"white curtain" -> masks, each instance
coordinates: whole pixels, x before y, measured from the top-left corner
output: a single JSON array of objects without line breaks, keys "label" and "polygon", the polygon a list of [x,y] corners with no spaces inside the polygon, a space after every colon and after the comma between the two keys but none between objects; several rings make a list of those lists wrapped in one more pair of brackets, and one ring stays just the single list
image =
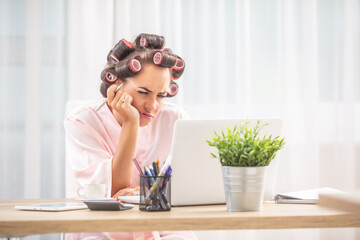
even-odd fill
[{"label": "white curtain", "polygon": [[[64,116],[65,101],[67,93],[66,87],[65,43],[66,29],[65,0],[0,0],[0,123],[0,198],[59,198],[64,196],[64,132],[62,124]],[[59,234],[45,234],[40,239],[59,239]],[[30,236],[25,239],[39,239],[39,236]]]},{"label": "white curtain", "polygon": [[[280,117],[284,119],[283,135],[286,140],[285,148],[281,151],[276,188],[278,192],[325,186],[333,187],[346,191],[352,191],[360,187],[360,0],[114,0],[41,0],[0,0],[0,172],[0,198],[35,197],[64,197],[64,135],[62,126],[65,100],[86,100],[99,98],[100,73],[106,61],[106,55],[116,42],[123,38],[131,40],[139,33],[144,32],[160,34],[166,37],[167,45],[186,60],[186,71],[179,81],[180,93],[171,101],[183,106],[193,118],[211,118]],[[200,239],[322,239],[359,239],[360,235],[355,229],[308,229],[302,230],[196,231]]]},{"label": "white curtain", "polygon": [[66,94],[65,88],[66,84],[65,71],[65,0],[0,0],[0,110],[1,114],[0,121],[0,198],[37,198],[42,197],[47,198],[64,196],[64,134],[62,124]]},{"label": "white curtain", "polygon": [[[167,38],[167,45],[186,60],[186,71],[179,81],[180,89],[179,95],[170,100],[184,107],[193,118],[223,118],[280,117],[284,119],[283,135],[286,139],[286,147],[281,153],[276,190],[280,192],[327,186],[351,192],[360,187],[359,166],[360,154],[360,71],[360,2],[356,0],[269,0],[177,0],[173,1],[159,0],[110,0],[105,3],[94,1],[83,1],[69,2],[69,8],[76,13],[87,14],[88,18],[72,15],[68,22],[76,24],[67,43],[73,48],[67,59],[76,59],[81,52],[98,53],[82,60],[88,72],[78,68],[78,64],[70,65],[69,90],[72,99],[88,99],[100,96],[98,89],[100,82],[98,75],[105,64],[106,55],[113,45],[122,38],[133,40],[136,35],[142,32],[161,34]],[[316,230],[306,230],[220,231],[214,232],[202,231],[196,232],[201,239],[226,239],[233,238],[260,239],[264,238],[321,239],[356,239],[360,236],[355,229],[336,229]],[[85,84],[92,87],[83,92],[71,87]],[[72,72],[84,76],[80,80],[72,76]],[[79,29],[87,28],[91,25],[90,31],[79,33]],[[88,41],[78,41],[85,37]]]}]

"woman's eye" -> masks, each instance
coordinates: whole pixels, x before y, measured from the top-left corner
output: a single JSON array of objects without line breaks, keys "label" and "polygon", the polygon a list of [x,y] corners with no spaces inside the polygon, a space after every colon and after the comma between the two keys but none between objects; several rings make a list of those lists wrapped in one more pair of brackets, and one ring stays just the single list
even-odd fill
[{"label": "woman's eye", "polygon": [[166,95],[158,95],[158,97],[162,98],[166,98]]},{"label": "woman's eye", "polygon": [[138,93],[146,95],[149,93],[147,92],[138,91]]}]

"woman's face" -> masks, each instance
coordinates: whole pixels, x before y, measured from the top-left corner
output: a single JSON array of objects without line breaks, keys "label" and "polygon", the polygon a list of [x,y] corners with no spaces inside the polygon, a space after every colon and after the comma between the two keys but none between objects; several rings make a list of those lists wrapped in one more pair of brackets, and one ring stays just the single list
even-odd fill
[{"label": "woman's face", "polygon": [[140,127],[146,126],[156,117],[160,110],[163,104],[165,98],[167,94],[170,83],[171,78],[170,71],[168,68],[159,67],[155,65],[151,64],[143,64],[140,72],[133,77],[129,78],[127,82],[123,88],[133,99],[132,104],[139,112],[140,116]]}]

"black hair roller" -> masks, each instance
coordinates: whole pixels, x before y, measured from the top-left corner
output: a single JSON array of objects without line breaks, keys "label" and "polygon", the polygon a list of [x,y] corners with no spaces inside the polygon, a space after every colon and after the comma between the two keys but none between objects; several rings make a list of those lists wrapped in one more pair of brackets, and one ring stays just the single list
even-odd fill
[{"label": "black hair roller", "polygon": [[115,82],[117,79],[117,77],[113,74],[110,72],[106,72],[105,77],[108,82],[111,83]]},{"label": "black hair roller", "polygon": [[153,61],[155,65],[161,65],[161,64],[163,57],[163,53],[159,51],[160,52],[156,52],[153,57]]},{"label": "black hair roller", "polygon": [[169,54],[162,51],[158,51],[157,53],[156,51],[153,57],[153,61],[155,65],[157,65],[168,68],[172,68],[176,63],[177,58],[174,56]]},{"label": "black hair roller", "polygon": [[184,69],[185,65],[185,62],[181,59],[179,57],[179,60],[178,58],[172,68],[173,69],[177,71]]},{"label": "black hair roller", "polygon": [[142,47],[146,47],[147,43],[147,41],[145,37],[143,36],[140,37],[139,45]]},{"label": "black hair roller", "polygon": [[124,39],[121,39],[109,53],[107,59],[108,62],[114,62],[115,60],[115,63],[119,62],[125,58],[132,53],[135,49],[131,43]]},{"label": "black hair roller", "polygon": [[173,81],[170,85],[167,93],[169,97],[170,96],[171,97],[176,95],[178,91],[178,85],[174,82]]},{"label": "black hair roller", "polygon": [[179,70],[172,69],[172,79],[174,80],[178,80],[180,78],[184,71],[184,67],[183,69]]},{"label": "black hair roller", "polygon": [[141,69],[141,64],[139,60],[135,59],[131,59],[129,62],[129,67],[132,72],[136,73],[140,71]]},{"label": "black hair roller", "polygon": [[150,49],[161,49],[164,47],[165,43],[165,38],[162,36],[155,35],[151,34],[140,34],[135,40],[136,46],[149,48]]},{"label": "black hair roller", "polygon": [[122,61],[115,65],[115,72],[117,73],[117,77],[121,79],[126,79],[126,78],[134,76],[135,74],[141,70],[141,64],[139,60],[135,59],[129,59],[124,61],[126,61],[127,62]]}]

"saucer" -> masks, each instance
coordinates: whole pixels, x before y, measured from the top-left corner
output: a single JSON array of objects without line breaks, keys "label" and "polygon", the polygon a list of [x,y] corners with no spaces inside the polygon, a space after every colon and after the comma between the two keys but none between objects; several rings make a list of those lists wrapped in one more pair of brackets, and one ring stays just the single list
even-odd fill
[{"label": "saucer", "polygon": [[136,195],[138,196],[119,196],[118,199],[124,202],[129,203],[135,204],[139,204],[140,198],[140,196]]},{"label": "saucer", "polygon": [[111,200],[114,198],[108,197],[104,197],[102,198],[75,198],[75,200],[83,200],[81,201],[86,200]]}]

